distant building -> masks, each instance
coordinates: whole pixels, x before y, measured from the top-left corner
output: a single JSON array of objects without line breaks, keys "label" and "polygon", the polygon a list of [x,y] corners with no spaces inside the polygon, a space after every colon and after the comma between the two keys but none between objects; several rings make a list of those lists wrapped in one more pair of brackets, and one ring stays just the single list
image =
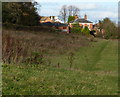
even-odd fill
[{"label": "distant building", "polygon": [[61,30],[61,32],[69,33],[69,28],[68,24],[60,23],[55,23],[55,28],[59,30]]},{"label": "distant building", "polygon": [[73,24],[79,23],[80,26],[83,27],[87,26],[90,30],[93,28],[93,22],[92,22],[88,20],[87,19],[87,15],[84,16],[84,18],[78,18],[77,14],[75,17],[75,20],[70,22],[69,24],[71,28]]},{"label": "distant building", "polygon": [[56,16],[42,16],[40,20],[40,23],[51,22],[57,22],[62,23],[62,21]]},{"label": "distant building", "polygon": [[40,20],[40,23],[50,22],[54,22],[49,18],[51,17],[44,17],[42,16]]},{"label": "distant building", "polygon": [[55,29],[60,31],[61,32],[69,33],[69,28],[68,24],[67,24],[56,22],[51,23],[53,22],[45,22],[40,24],[44,25],[42,26],[46,26],[55,28]]}]

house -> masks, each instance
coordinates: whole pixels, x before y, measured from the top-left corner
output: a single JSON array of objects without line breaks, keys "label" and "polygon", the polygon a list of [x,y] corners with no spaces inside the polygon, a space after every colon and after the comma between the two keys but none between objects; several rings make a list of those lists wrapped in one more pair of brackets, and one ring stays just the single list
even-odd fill
[{"label": "house", "polygon": [[54,22],[63,23],[56,15],[54,18]]},{"label": "house", "polygon": [[55,28],[55,29],[60,31],[61,32],[69,33],[69,28],[68,24],[61,23],[57,22],[43,22],[45,23],[41,23],[41,25]]},{"label": "house", "polygon": [[79,23],[80,26],[83,27],[87,26],[90,30],[93,28],[93,23],[91,21],[87,20],[87,15],[84,16],[84,18],[78,18],[77,14],[75,17],[75,20],[70,22],[69,24],[71,28],[73,24]]},{"label": "house", "polygon": [[44,16],[40,17],[41,19],[40,18],[40,23],[53,22],[50,18],[51,17],[44,17],[46,16],[42,17]]},{"label": "house", "polygon": [[68,24],[60,23],[55,23],[54,27],[62,32],[69,33],[69,28]]},{"label": "house", "polygon": [[56,16],[42,16],[40,20],[40,23],[51,22],[57,22],[62,23],[62,21]]}]

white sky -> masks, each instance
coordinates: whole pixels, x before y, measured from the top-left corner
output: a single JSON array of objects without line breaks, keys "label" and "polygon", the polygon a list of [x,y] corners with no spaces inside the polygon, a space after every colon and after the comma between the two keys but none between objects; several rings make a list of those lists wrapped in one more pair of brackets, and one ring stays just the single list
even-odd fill
[{"label": "white sky", "polygon": [[[119,0],[74,0],[74,2],[119,2]],[[43,2],[73,2],[73,0],[36,0],[34,1]]]},{"label": "white sky", "polygon": [[118,18],[118,1],[120,0],[83,0],[85,1],[81,0],[34,0],[37,1],[41,6],[40,10],[41,9],[40,11],[38,7],[38,10],[39,14],[43,16],[48,16],[53,15],[58,16],[59,14],[59,12],[62,6],[65,5],[69,6],[70,5],[74,5],[78,7],[78,9],[79,7],[81,11],[80,12],[81,17],[83,17],[85,13],[86,15],[87,13],[89,20],[90,20],[94,22],[95,22],[106,17],[107,17],[114,21],[115,22],[117,22]]}]

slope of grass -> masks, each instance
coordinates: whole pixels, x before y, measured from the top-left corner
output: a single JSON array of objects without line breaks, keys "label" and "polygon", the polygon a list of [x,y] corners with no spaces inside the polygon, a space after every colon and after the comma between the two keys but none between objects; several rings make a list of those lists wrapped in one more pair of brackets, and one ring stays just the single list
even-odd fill
[{"label": "slope of grass", "polygon": [[[118,49],[118,44],[116,40],[104,40],[98,39],[98,41],[96,42],[91,42],[89,46],[80,48],[80,49],[75,52],[74,53],[74,58],[72,68],[69,67],[70,65],[67,54],[57,55],[52,55],[48,58],[51,60],[51,66],[37,65],[7,65],[3,64],[3,94],[6,95],[14,94],[19,95],[70,95],[77,95],[75,94],[82,95],[116,95],[118,91],[118,87],[117,82],[118,82],[117,75],[118,77],[117,73],[118,55],[117,57],[118,52],[117,47]],[[58,63],[60,64],[59,68],[56,68]]]},{"label": "slope of grass", "polygon": [[[115,69],[115,72],[117,67],[118,61],[118,43],[117,41],[107,40],[98,39],[98,41],[96,42],[91,42],[87,47],[83,47],[81,48],[76,52],[74,52],[74,57],[75,57],[73,61],[73,68],[87,70],[105,70],[107,71]],[[69,64],[68,57],[70,55],[66,54],[68,55],[55,56],[51,57],[51,59],[54,65],[55,64],[60,63],[61,67],[64,67],[69,68],[70,62]],[[113,65],[114,64],[116,65]]]},{"label": "slope of grass", "polygon": [[45,59],[47,60],[47,57],[52,56],[59,56],[59,55],[68,53],[70,51],[75,51],[75,50],[88,44],[89,42],[85,36],[81,36],[77,34],[72,33],[70,34],[61,33],[55,32],[39,31],[23,31],[9,30],[3,29],[3,52],[3,61],[7,63],[18,63],[18,64],[26,61],[28,58],[33,57],[33,53],[41,54],[44,58]]}]

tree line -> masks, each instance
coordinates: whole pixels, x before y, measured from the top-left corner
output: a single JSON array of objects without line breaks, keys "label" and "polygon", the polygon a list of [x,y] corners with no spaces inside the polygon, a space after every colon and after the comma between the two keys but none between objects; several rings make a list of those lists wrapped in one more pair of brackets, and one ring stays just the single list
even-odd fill
[{"label": "tree line", "polygon": [[101,32],[101,30],[104,30],[104,38],[119,38],[118,28],[120,27],[117,27],[115,23],[113,22],[108,18],[104,18],[103,20],[99,20],[99,26],[98,26]]},{"label": "tree line", "polygon": [[5,2],[3,3],[2,4],[2,22],[5,23],[20,24],[18,25],[30,26],[39,25],[39,22],[40,18],[37,12],[37,8],[35,6],[39,5],[38,4],[37,2],[13,2],[15,3],[11,2]]}]

